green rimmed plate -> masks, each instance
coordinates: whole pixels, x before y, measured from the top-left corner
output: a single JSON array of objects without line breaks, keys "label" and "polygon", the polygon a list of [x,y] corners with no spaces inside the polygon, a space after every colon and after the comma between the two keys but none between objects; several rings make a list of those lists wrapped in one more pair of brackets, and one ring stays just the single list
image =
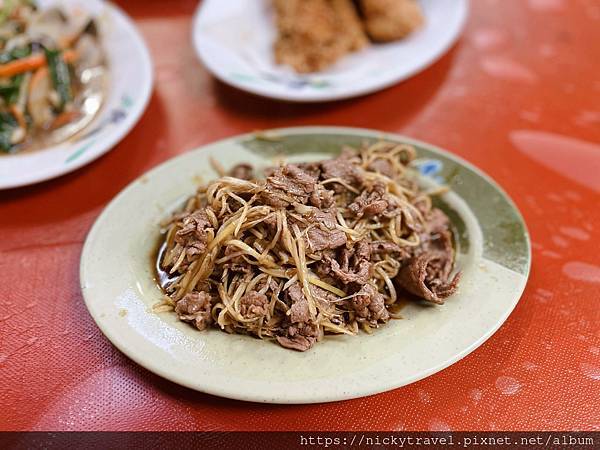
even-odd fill
[{"label": "green rimmed plate", "polygon": [[[530,266],[530,242],[523,219],[509,198],[491,179],[467,163],[431,145],[395,135],[360,129],[323,127],[306,127],[274,130],[260,136],[249,134],[214,143],[170,160],[136,180],[109,204],[89,233],[81,258],[81,286],[88,309],[102,331],[117,347],[136,362],[157,374],[175,382],[206,393],[243,400],[278,403],[309,403],[342,400],[378,393],[411,383],[439,371],[473,351],[499,328],[516,305],[525,286]],[[185,198],[193,193],[199,181],[207,181],[217,176],[209,163],[210,156],[227,168],[243,161],[264,167],[283,155],[290,163],[332,157],[343,146],[381,138],[414,144],[418,151],[418,164],[424,183],[446,183],[453,189],[439,199],[439,204],[450,216],[458,232],[459,252],[457,263],[463,271],[463,278],[458,292],[441,307],[426,307],[412,303],[403,309],[404,320],[391,321],[372,335],[329,336],[308,352],[300,353],[284,349],[273,343],[246,336],[230,335],[214,330],[200,332],[181,322],[171,313],[155,314],[151,308],[159,300],[161,293],[155,282],[152,261],[158,238],[158,223]]]}]

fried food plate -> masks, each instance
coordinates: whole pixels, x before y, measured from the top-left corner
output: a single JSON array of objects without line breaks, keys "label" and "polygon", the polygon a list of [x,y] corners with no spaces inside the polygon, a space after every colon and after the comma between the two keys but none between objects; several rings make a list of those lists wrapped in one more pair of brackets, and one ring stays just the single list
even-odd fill
[{"label": "fried food plate", "polygon": [[[33,149],[24,149],[13,154],[0,154],[0,189],[12,188],[32,184],[53,178],[75,170],[91,162],[113,148],[133,127],[140,119],[149,101],[153,83],[152,65],[148,49],[132,20],[120,9],[111,3],[98,0],[39,0],[38,4],[41,10],[57,6],[70,13],[79,14],[85,13],[94,17],[99,27],[101,45],[106,60],[107,72],[99,110],[84,128],[72,135],[68,132],[66,139],[51,145]],[[89,102],[98,102],[98,94],[85,99]]]},{"label": "fried food plate", "polygon": [[[271,403],[317,403],[356,398],[398,388],[438,372],[476,349],[502,325],[517,303],[526,284],[531,261],[529,236],[521,215],[506,194],[486,175],[466,162],[436,147],[400,136],[360,129],[329,127],[303,127],[273,130],[259,135],[247,134],[208,145],[168,161],[134,181],[107,206],[88,235],[81,259],[81,287],[88,310],[100,328],[116,347],[140,365],[165,378],[198,391],[235,399]],[[155,313],[152,308],[162,297],[153,269],[159,238],[159,222],[170,215],[202,183],[218,177],[209,162],[212,157],[226,169],[245,161],[259,168],[271,165],[283,156],[290,162],[311,161],[334,157],[344,145],[358,146],[366,141],[383,139],[412,144],[416,147],[421,182],[426,186],[445,184],[451,188],[435,202],[451,219],[457,238],[457,266],[464,272],[459,289],[442,307],[410,303],[402,309],[403,319],[392,320],[370,335],[362,333],[355,336],[329,335],[307,352],[301,353],[283,348],[273,342],[242,335],[230,335],[215,329],[200,331],[180,321],[173,312]]]},{"label": "fried food plate", "polygon": [[419,0],[425,19],[425,24],[421,29],[401,40],[384,44],[369,45],[364,49],[346,56],[324,71],[310,74],[298,75],[289,68],[274,64],[273,46],[277,33],[271,0],[204,0],[199,6],[193,23],[192,38],[197,54],[209,71],[223,82],[248,92],[275,99],[298,102],[317,102],[344,99],[375,92],[393,85],[424,70],[444,55],[459,37],[468,17],[468,0]]}]

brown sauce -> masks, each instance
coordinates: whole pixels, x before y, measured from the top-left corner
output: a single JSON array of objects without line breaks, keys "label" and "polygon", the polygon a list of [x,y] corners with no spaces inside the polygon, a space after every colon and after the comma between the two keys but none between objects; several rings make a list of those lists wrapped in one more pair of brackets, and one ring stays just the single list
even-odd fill
[{"label": "brown sauce", "polygon": [[411,301],[410,299],[402,294],[399,294],[395,303],[387,307],[388,311],[393,314],[397,314],[401,312],[401,310],[405,308]]},{"label": "brown sauce", "polygon": [[177,279],[177,275],[170,274],[165,270],[161,266],[161,262],[165,253],[167,244],[164,239],[164,235],[161,235],[158,241],[155,249],[152,254],[152,258],[154,263],[154,277],[155,281],[160,288],[165,291],[168,285]]}]

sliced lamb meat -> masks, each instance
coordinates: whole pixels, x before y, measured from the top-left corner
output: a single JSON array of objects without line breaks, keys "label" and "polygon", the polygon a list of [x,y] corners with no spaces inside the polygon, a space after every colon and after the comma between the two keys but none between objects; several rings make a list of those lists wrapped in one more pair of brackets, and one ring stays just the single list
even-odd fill
[{"label": "sliced lamb meat", "polygon": [[253,169],[252,165],[243,163],[235,166],[229,171],[229,176],[245,180],[249,180],[253,179]]},{"label": "sliced lamb meat", "polygon": [[[351,162],[348,154],[342,154],[341,156],[335,159],[323,161],[321,164],[322,169],[321,178],[323,180],[334,178],[339,178],[349,185],[360,186],[363,182],[364,178],[359,168]],[[334,190],[339,193],[344,191],[345,189],[342,185],[336,184],[334,186]]]},{"label": "sliced lamb meat", "polygon": [[450,222],[447,216],[443,211],[438,208],[431,208],[425,215],[425,222],[427,229],[430,233],[437,233],[448,230],[450,226]]},{"label": "sliced lamb meat", "polygon": [[[460,275],[454,275],[454,242],[448,217],[432,205],[431,196],[404,170],[415,156],[412,149],[379,142],[356,152],[344,150],[335,160],[285,165],[269,168],[255,178],[251,165],[236,165],[227,176],[201,187],[186,205],[202,205],[192,212],[181,211],[169,219],[168,239],[158,268],[172,273],[167,278],[159,271],[164,288],[179,318],[202,329],[212,326],[226,332],[273,338],[283,347],[302,351],[309,350],[323,335],[377,327],[394,315],[390,297],[414,294],[431,303],[441,303],[456,290]],[[234,296],[236,312],[217,324],[211,314],[213,308],[220,309],[216,288],[234,291],[245,286],[249,290],[242,296]],[[183,297],[178,289],[191,279],[195,282],[194,292]],[[243,207],[249,201],[252,208]]]},{"label": "sliced lamb meat", "polygon": [[189,263],[207,250],[207,241],[208,237],[207,230],[212,229],[212,226],[205,211],[203,210],[197,210],[183,218],[183,226],[175,234],[175,242],[179,244],[183,247],[187,257]]},{"label": "sliced lamb meat", "polygon": [[385,323],[389,318],[389,314],[386,308],[383,295],[374,287],[370,284],[365,284],[349,301],[351,306],[354,310],[359,318],[365,321],[375,324],[380,321]]},{"label": "sliced lamb meat", "polygon": [[211,295],[205,292],[191,292],[186,295],[176,303],[175,310],[180,320],[194,324],[198,330],[204,330],[212,323],[211,310]]},{"label": "sliced lamb meat", "polygon": [[408,252],[397,244],[393,242],[387,241],[374,241],[369,244],[371,253],[375,255],[384,255],[388,254],[401,255],[404,257],[408,256]]},{"label": "sliced lamb meat", "polygon": [[315,209],[306,217],[312,225],[307,232],[308,242],[308,246],[311,252],[318,252],[327,249],[334,249],[345,245],[347,241],[346,235],[343,231],[336,228],[337,221],[332,212]]},{"label": "sliced lamb meat", "polygon": [[284,328],[282,335],[276,337],[277,342],[283,347],[300,351],[305,351],[311,348],[316,342],[318,334],[318,329],[314,324],[308,323],[302,323],[298,324],[290,325],[285,329]]},{"label": "sliced lamb meat", "polygon": [[[278,282],[273,279],[268,280],[267,278],[263,278],[263,279],[259,281],[256,285],[255,290],[258,292],[266,292],[270,291],[273,293],[278,294],[280,289],[280,286]],[[268,286],[267,288],[267,284],[268,282]]]},{"label": "sliced lamb meat", "polygon": [[334,205],[335,201],[334,195],[334,191],[329,190],[325,189],[322,185],[319,184],[315,186],[315,190],[311,194],[309,200],[310,204],[318,208],[322,208],[324,209],[329,208]]},{"label": "sliced lamb meat", "polygon": [[416,208],[424,217],[428,214],[431,209],[431,202],[429,201],[424,197],[419,197],[421,198],[414,199],[412,203]]},{"label": "sliced lamb meat", "polygon": [[367,260],[361,260],[356,267],[355,271],[345,270],[339,267],[337,261],[333,260],[331,263],[333,273],[341,282],[345,284],[354,283],[363,284],[367,282],[370,277],[371,265]]},{"label": "sliced lamb meat", "polygon": [[[228,268],[230,271],[238,273],[250,273],[252,270],[252,266],[240,255],[234,257],[222,265],[224,268]],[[239,249],[235,247],[231,246],[227,246],[224,251],[224,255],[227,256],[233,255],[237,253],[241,253]]]},{"label": "sliced lamb meat", "polygon": [[262,317],[266,315],[268,311],[269,303],[268,299],[266,295],[255,291],[251,291],[240,298],[240,311],[243,317],[248,318],[257,318]]},{"label": "sliced lamb meat", "polygon": [[370,243],[366,240],[361,240],[355,244],[355,257],[359,260],[370,260],[371,256],[371,247]]},{"label": "sliced lamb meat", "polygon": [[312,176],[318,179],[320,175],[321,171],[321,166],[320,162],[311,162],[307,163],[302,163],[296,164],[298,168],[299,168],[307,173]]},{"label": "sliced lamb meat", "polygon": [[394,178],[394,169],[391,163],[387,159],[383,159],[379,158],[371,162],[368,168],[370,170],[379,173],[388,177],[389,178]]},{"label": "sliced lamb meat", "polygon": [[395,279],[398,285],[407,291],[419,297],[431,302],[438,304],[443,304],[445,299],[451,295],[456,291],[460,277],[460,273],[457,273],[451,281],[449,278],[449,272],[452,266],[452,255],[445,252],[426,252],[413,258],[402,268]]},{"label": "sliced lamb meat", "polygon": [[308,301],[303,292],[300,283],[296,282],[287,289],[287,295],[291,302],[290,315],[290,319],[291,323],[310,322],[310,314]]},{"label": "sliced lamb meat", "polygon": [[323,276],[329,276],[335,278],[345,284],[353,283],[364,284],[368,282],[371,274],[370,251],[367,241],[361,241],[353,246],[351,249],[342,248],[335,257],[330,254],[324,254],[323,259],[318,265],[318,273]]},{"label": "sliced lamb meat", "polygon": [[376,182],[368,189],[363,191],[360,195],[355,198],[354,202],[347,207],[358,219],[364,216],[375,216],[382,215],[388,218],[394,217],[401,213],[399,206],[396,201],[390,195],[386,193],[386,189],[384,184],[380,182]]},{"label": "sliced lamb meat", "polygon": [[320,310],[325,311],[332,308],[332,307],[339,299],[339,297],[331,292],[311,284],[309,288],[314,298],[319,306]]},{"label": "sliced lamb meat", "polygon": [[[288,303],[291,303],[289,320],[292,324],[307,323],[311,321],[310,313],[308,303],[301,286],[298,281],[290,286],[286,292]],[[333,310],[335,303],[339,298],[334,294],[311,284],[309,287],[311,294],[319,306],[321,311]]]},{"label": "sliced lamb meat", "polygon": [[451,267],[453,250],[452,234],[450,230],[450,223],[448,217],[439,209],[433,207],[425,216],[425,226],[419,234],[420,240],[420,245],[412,249],[413,255],[416,256],[422,253],[431,251],[448,253],[450,255],[449,262]]},{"label": "sliced lamb meat", "polygon": [[320,251],[326,249],[333,249],[345,245],[347,241],[345,233],[340,230],[325,230],[321,227],[316,226],[309,229],[307,233],[308,234],[309,246],[310,250],[314,252]]},{"label": "sliced lamb meat", "polygon": [[460,278],[460,272],[450,279],[453,264],[454,252],[448,217],[440,209],[434,208],[425,214],[425,228],[419,235],[421,241],[419,246],[412,248],[412,258],[403,266],[395,280],[400,287],[413,294],[433,303],[442,304],[446,298],[455,292]]},{"label": "sliced lamb meat", "polygon": [[274,173],[267,178],[265,189],[260,195],[264,202],[274,207],[285,207],[294,200],[305,205],[310,195],[314,191],[317,180],[316,177],[294,165],[289,164],[276,169]]}]

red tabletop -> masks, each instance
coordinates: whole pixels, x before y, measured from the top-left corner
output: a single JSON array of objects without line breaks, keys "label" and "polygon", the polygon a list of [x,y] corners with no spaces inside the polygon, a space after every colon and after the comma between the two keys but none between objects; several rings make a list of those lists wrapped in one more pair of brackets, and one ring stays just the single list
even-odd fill
[{"label": "red tabletop", "polygon": [[[456,46],[435,65],[408,81],[367,97],[330,104],[300,105],[281,103],[250,96],[215,81],[196,59],[190,40],[195,1],[136,0],[119,3],[137,22],[150,47],[155,66],[156,87],[148,109],[137,127],[110,154],[74,173],[36,186],[0,192],[0,430],[339,430],[495,430],[600,429],[600,255],[600,3],[596,0],[474,0],[466,31]],[[106,204],[133,179],[166,159],[217,139],[257,129],[306,124],[360,126],[405,134],[441,146],[467,159],[494,177],[509,193],[523,213],[533,240],[533,264],[530,280],[519,305],[501,329],[479,349],[442,372],[404,388],[366,398],[330,404],[298,406],[252,404],[218,398],[186,389],[157,377],[121,355],[101,333],[88,314],[81,296],[78,276],[80,252],[87,232]]]}]

